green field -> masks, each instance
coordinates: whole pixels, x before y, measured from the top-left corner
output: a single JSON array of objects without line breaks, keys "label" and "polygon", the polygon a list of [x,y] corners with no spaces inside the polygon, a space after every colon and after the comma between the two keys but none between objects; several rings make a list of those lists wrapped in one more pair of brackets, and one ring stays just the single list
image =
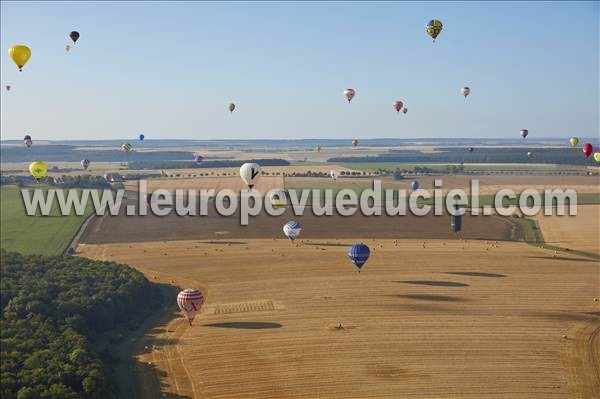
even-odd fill
[{"label": "green field", "polygon": [[66,216],[61,216],[57,202],[53,203],[51,214],[47,216],[27,216],[20,189],[13,187],[1,187],[0,192],[0,205],[1,209],[0,218],[1,233],[0,238],[0,247],[9,251],[14,251],[27,254],[57,255],[63,253],[82,224],[93,210],[93,205],[90,200],[83,216],[72,215]]}]

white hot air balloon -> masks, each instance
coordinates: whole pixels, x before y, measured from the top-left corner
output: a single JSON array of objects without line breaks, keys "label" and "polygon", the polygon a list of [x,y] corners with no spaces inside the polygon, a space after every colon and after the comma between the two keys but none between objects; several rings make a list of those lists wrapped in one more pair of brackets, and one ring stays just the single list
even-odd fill
[{"label": "white hot air balloon", "polygon": [[252,189],[259,178],[261,174],[261,170],[259,165],[255,163],[244,163],[240,168],[240,176],[245,183],[249,189]]},{"label": "white hot air balloon", "polygon": [[301,227],[299,223],[295,221],[288,221],[283,227],[283,231],[286,236],[292,241],[294,241],[299,235],[301,231]]},{"label": "white hot air balloon", "polygon": [[331,170],[330,173],[331,178],[335,181],[336,181],[340,174],[339,171],[335,170]]},{"label": "white hot air balloon", "polygon": [[196,315],[201,309],[204,302],[204,297],[202,293],[197,289],[192,288],[188,288],[180,292],[177,297],[177,303],[180,309],[188,321],[191,327],[193,319]]},{"label": "white hot air balloon", "polygon": [[465,98],[470,94],[471,90],[469,87],[464,87],[461,89],[461,93]]}]

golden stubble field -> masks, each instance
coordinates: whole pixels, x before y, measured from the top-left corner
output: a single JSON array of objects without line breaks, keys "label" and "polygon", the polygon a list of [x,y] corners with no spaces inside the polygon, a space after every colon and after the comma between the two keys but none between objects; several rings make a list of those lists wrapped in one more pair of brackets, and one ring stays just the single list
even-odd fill
[{"label": "golden stubble field", "polygon": [[[192,327],[177,313],[145,337],[138,358],[147,371],[140,374],[144,384],[143,397],[160,397],[158,389],[168,397],[217,398],[514,398],[591,398],[600,396],[600,301],[599,262],[569,254],[558,254],[522,243],[448,240],[368,240],[372,255],[360,275],[346,257],[347,248],[354,240],[319,239],[301,241],[298,246],[280,239],[241,240],[171,241],[95,245],[79,244],[80,256],[126,263],[144,272],[149,279],[182,287],[201,287],[207,299],[203,312]],[[161,381],[152,383],[152,375]]]},{"label": "golden stubble field", "polygon": [[565,210],[565,216],[546,216],[541,213],[535,217],[541,229],[546,243],[560,247],[584,251],[600,255],[600,205],[581,205],[577,207],[577,216],[568,216],[568,210]]}]

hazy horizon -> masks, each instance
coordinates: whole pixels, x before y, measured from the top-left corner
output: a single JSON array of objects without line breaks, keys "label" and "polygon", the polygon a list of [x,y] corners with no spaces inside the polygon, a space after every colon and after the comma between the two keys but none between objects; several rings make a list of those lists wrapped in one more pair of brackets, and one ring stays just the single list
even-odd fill
[{"label": "hazy horizon", "polygon": [[[249,3],[135,2],[129,3],[1,2],[2,83],[1,140],[20,140],[27,133],[35,140],[133,140],[141,132],[149,139],[169,139],[176,130],[179,139],[212,140],[345,139],[450,139],[458,131],[463,139],[519,139],[519,129],[530,129],[528,140],[599,136],[599,38],[599,6],[597,2],[447,2]],[[28,44],[33,56],[20,74],[5,51],[13,44]],[[441,19],[445,28],[434,44],[425,33],[425,24],[432,18]],[[410,112],[398,115],[391,106],[394,100],[403,100]],[[350,105],[341,94],[349,86],[358,92]],[[82,35],[74,46],[67,36],[74,29]],[[466,100],[459,94],[463,85],[473,90]],[[232,115],[225,108],[230,101],[238,106]],[[63,46],[70,43],[73,49],[66,53]],[[10,93],[3,86],[12,85]]]}]

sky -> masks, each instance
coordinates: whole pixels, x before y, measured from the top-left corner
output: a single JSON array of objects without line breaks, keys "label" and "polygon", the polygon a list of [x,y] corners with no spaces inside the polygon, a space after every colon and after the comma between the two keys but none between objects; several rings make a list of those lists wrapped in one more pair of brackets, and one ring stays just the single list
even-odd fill
[{"label": "sky", "polygon": [[[484,138],[517,137],[520,129],[528,129],[531,137],[599,137],[599,2],[591,2],[319,2],[59,2],[1,2],[1,139],[21,139],[27,133],[35,139],[108,139],[133,138],[143,131],[147,139],[235,139],[480,137]],[[6,53],[12,44],[26,44],[33,54],[21,74]],[[445,27],[434,44],[424,31],[427,21],[440,18]],[[70,31],[77,30],[82,35],[69,53],[64,50]],[[391,105],[397,99],[405,102],[408,114],[397,114]],[[355,88],[357,95],[349,105],[342,94],[345,88]],[[472,90],[466,101],[459,92],[464,85]],[[226,110],[229,101],[238,106],[232,115]]]}]

